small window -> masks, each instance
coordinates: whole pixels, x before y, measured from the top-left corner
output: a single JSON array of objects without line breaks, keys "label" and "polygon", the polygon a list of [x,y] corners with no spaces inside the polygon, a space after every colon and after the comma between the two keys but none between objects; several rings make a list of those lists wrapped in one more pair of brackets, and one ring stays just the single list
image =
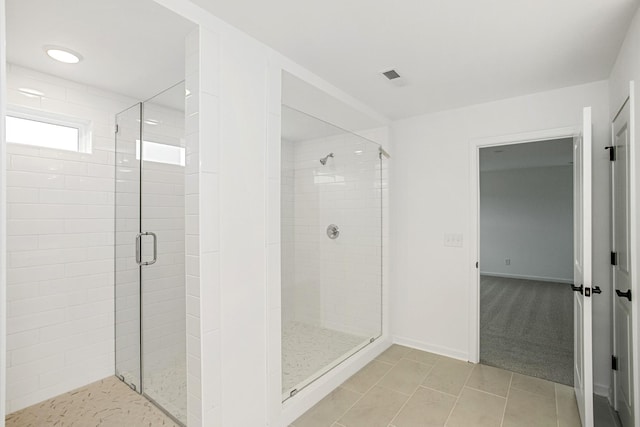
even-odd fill
[{"label": "small window", "polygon": [[89,122],[52,113],[15,107],[9,107],[6,118],[6,139],[7,143],[21,144],[47,148],[80,152],[90,152]]},{"label": "small window", "polygon": [[[175,165],[181,166],[185,166],[185,148],[178,146],[154,142],[145,140],[143,144],[143,155],[144,161],[149,161],[159,163]],[[139,161],[140,146],[139,148],[140,143],[138,139],[136,142],[136,157]]]}]

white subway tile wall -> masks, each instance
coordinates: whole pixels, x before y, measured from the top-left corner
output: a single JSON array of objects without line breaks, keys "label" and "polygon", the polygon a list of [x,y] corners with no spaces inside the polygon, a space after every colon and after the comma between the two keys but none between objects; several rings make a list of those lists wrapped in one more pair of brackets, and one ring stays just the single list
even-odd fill
[{"label": "white subway tile wall", "polygon": [[[92,145],[89,154],[9,144],[7,148],[8,262],[7,280],[8,314],[7,324],[8,342],[8,375],[7,400],[8,412],[12,412],[69,390],[113,374],[114,348],[113,318],[114,302],[113,286],[114,200],[114,140],[113,135],[115,114],[134,103],[132,99],[13,65],[8,66],[8,104],[63,114],[91,121]],[[29,88],[43,92],[44,96],[25,96],[19,88]]]},{"label": "white subway tile wall", "polygon": [[[282,230],[282,300],[283,324],[294,321],[364,337],[378,337],[381,333],[382,297],[382,216],[381,195],[382,185],[381,164],[377,145],[355,135],[343,135],[298,142],[282,141]],[[326,230],[331,223],[337,225],[341,232],[336,240],[328,239]],[[323,166],[319,160],[330,153],[335,154]]]},{"label": "white subway tile wall", "polygon": [[282,323],[285,324],[296,320],[295,311],[295,268],[296,264],[295,249],[295,185],[294,142],[282,139],[281,144],[281,213],[281,285]]}]

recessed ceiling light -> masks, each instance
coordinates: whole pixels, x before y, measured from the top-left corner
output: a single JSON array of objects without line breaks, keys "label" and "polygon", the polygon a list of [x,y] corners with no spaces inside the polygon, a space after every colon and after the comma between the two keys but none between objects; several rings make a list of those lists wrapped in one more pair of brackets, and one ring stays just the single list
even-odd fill
[{"label": "recessed ceiling light", "polygon": [[57,61],[69,64],[76,64],[82,60],[82,55],[65,48],[56,46],[45,46],[44,49],[48,56]]},{"label": "recessed ceiling light", "polygon": [[42,97],[46,95],[42,92],[34,89],[28,88],[20,88],[19,87],[18,92],[28,97]]}]

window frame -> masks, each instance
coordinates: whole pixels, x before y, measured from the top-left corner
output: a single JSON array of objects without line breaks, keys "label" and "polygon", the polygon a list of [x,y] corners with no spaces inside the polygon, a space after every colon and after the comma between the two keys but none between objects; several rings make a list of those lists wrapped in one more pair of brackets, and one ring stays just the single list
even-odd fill
[{"label": "window frame", "polygon": [[70,152],[87,153],[92,153],[91,134],[91,121],[58,113],[9,104],[7,107],[6,117],[10,117],[38,122],[46,124],[61,126],[77,129],[78,133],[78,143],[77,150],[70,150],[63,148],[12,142],[8,141],[6,143],[24,146],[35,147],[41,149],[50,149]]}]

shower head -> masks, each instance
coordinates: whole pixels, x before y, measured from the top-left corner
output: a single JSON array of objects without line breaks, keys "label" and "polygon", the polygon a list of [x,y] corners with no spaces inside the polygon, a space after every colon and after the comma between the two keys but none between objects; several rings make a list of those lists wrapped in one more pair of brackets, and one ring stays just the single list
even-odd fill
[{"label": "shower head", "polygon": [[320,159],[320,163],[323,165],[326,165],[327,160],[331,157],[332,158],[334,157],[334,153],[332,152],[326,156]]}]

